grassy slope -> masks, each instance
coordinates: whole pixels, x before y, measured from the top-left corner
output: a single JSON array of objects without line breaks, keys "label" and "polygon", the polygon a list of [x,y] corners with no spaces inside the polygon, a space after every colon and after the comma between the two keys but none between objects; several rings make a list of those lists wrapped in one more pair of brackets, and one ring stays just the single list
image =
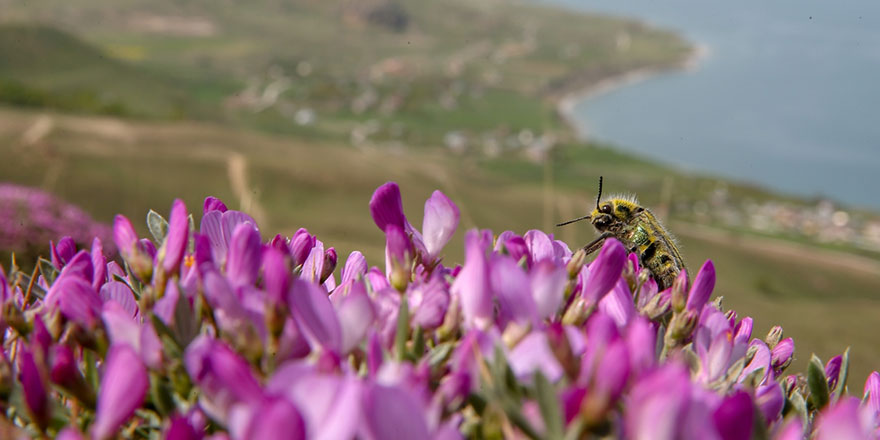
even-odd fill
[{"label": "grassy slope", "polygon": [[[215,194],[235,206],[238,199],[229,184],[227,161],[230,153],[244,153],[247,160],[248,190],[266,211],[263,232],[291,234],[297,227],[307,227],[344,256],[354,249],[364,250],[372,264],[381,264],[384,240],[368,214],[367,203],[374,188],[388,179],[401,183],[405,208],[415,226],[420,224],[422,203],[434,189],[442,189],[458,203],[462,212],[462,226],[446,252],[450,261],[461,261],[461,230],[477,227],[523,232],[531,228],[550,228],[549,223],[578,214],[592,201],[593,176],[589,176],[580,190],[567,189],[560,178],[553,188],[543,187],[543,175],[524,173],[516,177],[485,171],[495,163],[422,151],[394,153],[356,149],[331,143],[315,143],[228,130],[217,126],[191,123],[160,124],[52,115],[54,130],[40,143],[26,148],[18,143],[19,135],[40,115],[0,109],[0,154],[10,159],[0,162],[0,174],[14,181],[43,186],[82,205],[104,222],[120,211],[139,223],[150,207],[164,213],[174,197],[183,197],[192,211],[197,211],[203,196]],[[822,259],[784,258],[732,239],[723,242],[690,233],[687,226],[672,225],[679,233],[689,266],[695,269],[707,258],[715,260],[718,270],[718,294],[725,295],[727,305],[755,318],[757,335],[767,331],[771,324],[782,324],[798,344],[796,367],[801,368],[814,350],[826,359],[851,343],[854,349],[854,380],[862,380],[880,361],[870,316],[880,313],[880,304],[874,295],[880,282],[880,268],[871,273],[826,262]],[[633,170],[620,154],[600,149],[589,149],[590,168],[601,169],[616,187],[632,185],[648,198],[655,198],[661,171]],[[587,225],[558,229],[558,236],[574,247],[594,236]],[[565,178],[562,164],[553,170]]]}]

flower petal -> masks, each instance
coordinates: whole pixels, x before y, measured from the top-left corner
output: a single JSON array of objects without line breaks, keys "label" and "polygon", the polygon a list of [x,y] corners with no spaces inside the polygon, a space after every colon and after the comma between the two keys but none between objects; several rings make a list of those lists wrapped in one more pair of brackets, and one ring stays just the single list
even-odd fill
[{"label": "flower petal", "polygon": [[401,229],[404,229],[406,220],[403,212],[402,201],[399,186],[394,182],[387,182],[376,189],[371,198],[369,206],[372,217],[377,226],[384,232],[389,224],[395,225]]},{"label": "flower petal", "polygon": [[439,253],[454,234],[458,224],[460,215],[458,207],[445,195],[438,190],[435,190],[425,204],[422,232],[424,244],[428,254],[432,259],[437,257]]},{"label": "flower petal", "polygon": [[589,266],[589,272],[583,283],[581,295],[591,304],[597,304],[617,283],[621,275],[626,259],[626,251],[622,244],[615,239],[608,238],[605,242],[597,258]]},{"label": "flower petal", "polygon": [[313,344],[317,344],[337,353],[341,353],[342,343],[342,331],[339,320],[326,292],[316,284],[298,279],[294,282],[293,290],[288,294],[288,303],[293,315],[302,329],[309,338]]},{"label": "flower petal", "polygon": [[149,381],[146,369],[141,360],[132,348],[127,345],[113,345],[107,355],[101,380],[95,421],[92,428],[93,439],[105,439],[111,437],[126,420],[131,417],[144,400],[149,385]]},{"label": "flower petal", "polygon": [[686,305],[687,309],[700,312],[709,299],[714,288],[716,277],[714,265],[711,260],[707,260],[699,270],[689,293]]},{"label": "flower petal", "polygon": [[465,263],[452,285],[451,292],[459,297],[466,324],[483,328],[487,327],[491,321],[493,313],[493,301],[489,277],[489,267],[484,249],[480,243],[479,231],[471,230],[466,233],[465,240]]}]

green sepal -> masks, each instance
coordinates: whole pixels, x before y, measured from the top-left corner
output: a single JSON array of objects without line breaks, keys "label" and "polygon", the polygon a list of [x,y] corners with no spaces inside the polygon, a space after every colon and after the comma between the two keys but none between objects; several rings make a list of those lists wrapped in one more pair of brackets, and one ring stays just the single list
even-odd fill
[{"label": "green sepal", "polygon": [[802,421],[808,420],[808,410],[806,401],[799,391],[794,391],[787,401],[791,405],[791,409],[800,417]]},{"label": "green sepal", "polygon": [[150,374],[150,400],[162,416],[166,416],[172,414],[176,407],[171,388],[166,378],[154,372]]},{"label": "green sepal", "polygon": [[394,343],[396,354],[399,360],[404,360],[406,353],[406,344],[409,334],[409,313],[408,304],[405,296],[401,296],[400,309],[399,307],[395,339]]},{"label": "green sepal", "polygon": [[[46,281],[49,286],[53,285],[59,273],[52,263],[52,262],[42,257],[38,258],[38,267],[40,272]],[[30,282],[29,278],[27,282]]]},{"label": "green sepal", "polygon": [[839,399],[846,391],[846,387],[848,378],[848,372],[850,360],[850,347],[847,347],[842,357],[842,361],[841,365],[837,384],[834,391],[834,395],[835,401]]},{"label": "green sepal", "polygon": [[147,215],[147,225],[150,232],[154,239],[154,242],[159,246],[162,244],[168,232],[168,222],[158,213],[154,210],[150,209]]},{"label": "green sepal", "polygon": [[181,347],[187,347],[189,344],[199,333],[200,323],[195,315],[191,305],[183,292],[179,291],[178,300],[175,306],[174,315],[174,327],[173,331],[174,335]]},{"label": "green sepal", "polygon": [[540,371],[535,371],[534,380],[536,394],[536,398],[545,426],[545,439],[562,440],[564,436],[564,426],[562,413],[557,395],[553,386],[548,380]]},{"label": "green sepal", "polygon": [[814,410],[820,410],[828,404],[830,399],[828,383],[821,360],[814,354],[811,359],[808,366],[807,379],[808,386],[810,391],[809,402]]},{"label": "green sepal", "polygon": [[427,357],[429,365],[433,368],[443,363],[447,360],[449,356],[452,352],[453,346],[453,342],[445,342],[439,344],[430,351]]}]

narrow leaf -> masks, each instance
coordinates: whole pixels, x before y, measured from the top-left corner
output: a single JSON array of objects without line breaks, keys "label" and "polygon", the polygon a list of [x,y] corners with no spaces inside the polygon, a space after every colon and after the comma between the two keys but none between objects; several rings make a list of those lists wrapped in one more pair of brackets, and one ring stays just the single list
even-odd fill
[{"label": "narrow leaf", "polygon": [[847,384],[849,364],[850,354],[850,347],[847,347],[842,357],[842,362],[839,375],[838,382],[834,391],[835,400],[837,400],[845,393]]},{"label": "narrow leaf", "polygon": [[54,283],[58,275],[58,271],[50,261],[40,257],[38,260],[38,265],[40,272],[44,278],[50,286]]},{"label": "narrow leaf", "polygon": [[828,383],[824,371],[824,367],[820,359],[814,354],[808,366],[807,380],[810,391],[810,402],[816,410],[820,410],[826,406],[830,400]]},{"label": "narrow leaf", "polygon": [[537,402],[546,427],[545,438],[555,440],[561,440],[564,436],[563,418],[559,402],[554,387],[540,371],[536,371],[534,379]]},{"label": "narrow leaf", "polygon": [[403,360],[406,353],[406,344],[409,334],[409,314],[408,305],[406,297],[401,297],[400,307],[399,309],[398,316],[395,339],[395,349],[399,360]]}]

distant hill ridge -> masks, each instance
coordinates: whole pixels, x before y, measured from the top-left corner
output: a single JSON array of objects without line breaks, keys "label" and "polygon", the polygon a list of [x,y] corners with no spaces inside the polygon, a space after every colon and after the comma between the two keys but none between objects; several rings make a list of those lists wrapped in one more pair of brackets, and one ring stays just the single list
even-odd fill
[{"label": "distant hill ridge", "polygon": [[65,31],[41,24],[1,24],[0,29],[0,103],[28,107],[42,107],[75,112],[166,118],[179,118],[189,115],[193,106],[183,83],[173,78],[113,58],[98,48]]}]

